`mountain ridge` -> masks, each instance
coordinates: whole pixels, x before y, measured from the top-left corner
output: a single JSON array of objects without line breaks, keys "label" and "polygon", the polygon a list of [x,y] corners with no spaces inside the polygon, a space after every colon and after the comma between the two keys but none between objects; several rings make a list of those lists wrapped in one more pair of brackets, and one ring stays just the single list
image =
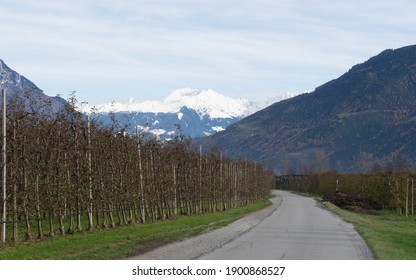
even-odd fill
[{"label": "mountain ridge", "polygon": [[386,50],[362,63],[354,66],[345,74],[318,87],[312,92],[299,95],[293,98],[276,103],[230,126],[226,130],[208,138],[196,141],[195,145],[204,145],[207,149],[215,147],[223,151],[226,155],[234,157],[246,156],[250,159],[260,161],[267,164],[278,172],[305,173],[315,169],[337,169],[344,172],[369,171],[371,164],[379,164],[385,166],[389,163],[403,159],[413,166],[416,148],[414,125],[416,120],[416,46],[409,46],[395,50]]},{"label": "mountain ridge", "polygon": [[[53,97],[47,95],[31,81],[24,76],[15,71],[8,66],[4,61],[0,59],[0,87],[6,91],[6,96],[8,101],[10,96],[15,95],[21,97],[27,107],[39,108],[45,104],[50,104],[47,110],[54,112],[61,110],[66,101],[61,98],[57,96]],[[29,98],[24,98],[27,94]]]},{"label": "mountain ridge", "polygon": [[161,101],[152,100],[138,101],[131,97],[127,103],[109,103],[98,105],[92,105],[84,104],[80,106],[80,110],[85,113],[93,111],[97,112],[102,118],[105,123],[111,123],[111,115],[121,124],[129,123],[130,130],[134,130],[136,126],[149,133],[168,140],[179,134],[192,138],[197,138],[211,135],[223,130],[230,125],[256,111],[261,109],[283,98],[289,98],[295,94],[287,93],[283,95],[260,102],[254,102],[243,99],[234,99],[223,95],[211,89],[205,90],[199,90],[188,88],[183,88],[172,91],[166,98]]},{"label": "mountain ridge", "polygon": [[[197,90],[189,88],[183,88],[174,91],[162,101],[149,100],[139,101],[131,97],[127,103],[112,103],[97,105],[91,105],[83,103],[76,105],[82,113],[96,113],[97,118],[105,125],[110,124],[115,120],[120,127],[128,128],[133,132],[137,126],[149,135],[169,140],[178,135],[193,138],[201,137],[213,134],[223,130],[231,124],[252,113],[268,105],[280,97],[273,98],[261,103],[255,103],[247,100],[230,98],[211,90]],[[39,108],[45,104],[52,104],[45,109],[57,113],[67,102],[59,96],[54,97],[48,96],[30,80],[13,70],[0,59],[0,86],[6,90],[7,98],[15,94],[23,98],[26,107]],[[291,95],[287,93],[282,99]]]},{"label": "mountain ridge", "polygon": [[243,99],[233,99],[220,94],[211,89],[207,90],[199,90],[188,88],[176,89],[162,101],[151,100],[139,101],[131,97],[127,103],[120,103],[116,102],[91,106],[85,105],[80,108],[81,111],[85,112],[94,107],[101,113],[108,113],[112,111],[119,112],[130,112],[153,113],[178,113],[183,106],[194,110],[202,117],[208,115],[213,118],[221,117],[226,118],[240,117],[248,115],[248,109],[250,102]]}]

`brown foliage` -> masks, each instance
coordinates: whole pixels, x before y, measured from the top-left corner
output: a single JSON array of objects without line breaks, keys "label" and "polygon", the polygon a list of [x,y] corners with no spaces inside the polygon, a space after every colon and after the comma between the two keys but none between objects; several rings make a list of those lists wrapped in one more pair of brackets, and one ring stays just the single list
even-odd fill
[{"label": "brown foliage", "polygon": [[72,97],[64,109],[58,113],[49,112],[45,103],[41,110],[23,106],[18,97],[10,97],[7,114],[8,161],[7,186],[7,211],[8,220],[16,230],[12,237],[15,241],[19,240],[17,229],[18,223],[26,223],[26,238],[31,239],[32,235],[31,221],[35,220],[39,239],[43,237],[43,222],[48,219],[49,236],[55,235],[54,220],[59,220],[59,233],[63,234],[83,230],[80,217],[88,215],[88,231],[95,227],[113,227],[118,224],[125,225],[160,219],[169,219],[178,214],[189,215],[222,210],[263,200],[273,186],[273,173],[254,163],[242,160],[232,160],[217,153],[201,154],[190,149],[188,141],[179,137],[171,141],[161,141],[154,139],[143,139],[142,135],[133,131],[127,131],[114,120],[111,126],[104,126],[100,124],[98,115],[92,115],[90,120],[76,110],[76,98]]}]

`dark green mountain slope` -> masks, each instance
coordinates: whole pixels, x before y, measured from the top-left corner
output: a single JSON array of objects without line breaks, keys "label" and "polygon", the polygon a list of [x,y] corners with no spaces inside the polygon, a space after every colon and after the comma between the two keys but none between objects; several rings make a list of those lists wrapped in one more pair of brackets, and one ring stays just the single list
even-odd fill
[{"label": "dark green mountain slope", "polygon": [[299,173],[326,168],[331,168],[343,171],[367,171],[376,163],[383,165],[405,159],[410,166],[416,162],[416,45],[393,50],[387,50],[361,64],[355,66],[344,75],[317,88],[311,93],[300,95],[294,98],[277,103],[236,123],[221,133],[196,141],[195,145],[203,144],[205,148],[216,147],[232,157],[245,157],[265,163],[279,172],[294,172]]}]

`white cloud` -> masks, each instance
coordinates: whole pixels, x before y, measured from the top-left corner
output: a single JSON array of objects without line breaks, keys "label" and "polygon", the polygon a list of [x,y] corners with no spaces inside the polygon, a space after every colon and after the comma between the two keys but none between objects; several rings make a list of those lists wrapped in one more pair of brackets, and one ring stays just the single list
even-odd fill
[{"label": "white cloud", "polygon": [[[120,91],[116,98],[126,99],[137,94],[154,94],[165,95],[176,87],[191,86],[198,88],[213,88],[226,94],[247,95],[250,91],[258,94],[275,92],[308,90],[347,71],[352,65],[363,61],[386,48],[394,48],[413,43],[416,26],[416,19],[413,14],[416,3],[409,1],[301,1],[254,1],[218,0],[142,1],[122,0],[118,1],[100,0],[54,1],[50,0],[26,1],[0,0],[0,36],[7,44],[0,45],[0,58],[47,91],[69,91],[69,85],[78,90],[87,101],[89,96],[112,95],[115,88]],[[106,87],[114,90],[106,92]]]}]

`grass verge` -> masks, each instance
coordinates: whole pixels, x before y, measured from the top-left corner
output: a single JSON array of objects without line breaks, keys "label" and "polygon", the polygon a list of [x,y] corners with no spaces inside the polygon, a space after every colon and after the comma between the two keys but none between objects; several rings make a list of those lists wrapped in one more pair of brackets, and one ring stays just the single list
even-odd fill
[{"label": "grass verge", "polygon": [[337,214],[345,221],[353,224],[357,231],[366,242],[372,251],[376,259],[389,260],[416,260],[416,223],[415,219],[403,217],[389,211],[372,211],[360,213],[352,212],[341,209],[328,202],[321,202],[332,211]]},{"label": "grass verge", "polygon": [[188,237],[197,235],[207,231],[225,226],[249,213],[254,212],[271,205],[271,201],[266,201],[255,204],[237,208],[222,212],[192,216],[181,216],[173,220],[156,222],[142,225],[120,227],[113,229],[101,230],[90,233],[81,233],[62,237],[58,236],[52,239],[46,239],[41,241],[20,243],[13,246],[6,246],[0,247],[0,259],[14,260],[33,259],[40,259],[44,260],[53,259],[67,260],[65,259],[120,259],[147,251],[162,245]]}]

